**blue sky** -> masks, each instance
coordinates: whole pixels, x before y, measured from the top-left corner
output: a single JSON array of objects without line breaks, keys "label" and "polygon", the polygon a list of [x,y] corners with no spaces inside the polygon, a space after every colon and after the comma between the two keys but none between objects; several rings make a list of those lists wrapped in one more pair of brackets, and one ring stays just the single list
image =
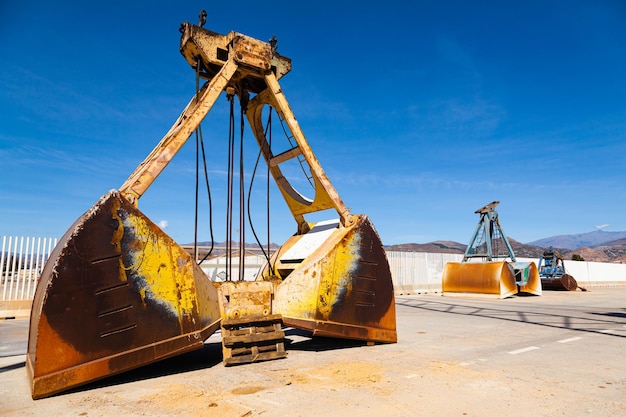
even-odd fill
[{"label": "blue sky", "polygon": [[[195,91],[195,75],[179,52],[180,22],[197,22],[202,7],[209,12],[205,28],[224,34],[234,30],[265,41],[276,34],[279,52],[293,59],[293,71],[279,81],[310,144],[335,188],[352,212],[369,215],[385,244],[450,240],[467,243],[479,218],[473,210],[498,199],[500,220],[507,235],[523,243],[558,234],[626,230],[626,20],[626,4],[621,1],[461,1],[311,2],[266,2],[130,1],[51,2],[4,0],[0,8],[0,235],[59,236],[107,191],[119,187],[170,128]],[[195,141],[190,140],[138,203],[141,210],[181,244],[194,240]],[[203,125],[214,204],[214,239],[224,241],[225,195],[223,188],[228,121],[227,100],[222,97]],[[273,190],[271,240],[280,243],[295,232],[295,223]],[[259,233],[264,236],[265,196],[257,189],[251,199]],[[209,240],[207,213],[202,207],[199,240]],[[256,157],[252,135],[246,134],[248,160]]]}]

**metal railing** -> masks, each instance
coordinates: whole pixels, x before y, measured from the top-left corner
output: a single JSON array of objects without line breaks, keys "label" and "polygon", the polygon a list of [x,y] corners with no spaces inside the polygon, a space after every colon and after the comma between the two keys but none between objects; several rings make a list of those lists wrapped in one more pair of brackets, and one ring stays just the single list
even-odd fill
[{"label": "metal railing", "polygon": [[44,265],[57,242],[58,238],[50,238],[15,236],[3,236],[0,254],[0,301],[32,300],[37,283]]}]

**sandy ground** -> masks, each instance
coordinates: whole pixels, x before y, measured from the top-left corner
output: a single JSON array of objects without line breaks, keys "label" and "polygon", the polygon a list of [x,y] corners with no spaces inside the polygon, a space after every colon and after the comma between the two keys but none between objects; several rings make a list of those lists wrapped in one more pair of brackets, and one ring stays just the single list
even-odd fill
[{"label": "sandy ground", "polygon": [[[626,310],[624,302],[626,289],[601,289],[587,293],[549,293],[544,296],[493,300],[422,295],[397,297],[399,343],[370,346],[357,342],[312,337],[298,330],[286,329],[288,355],[286,359],[226,368],[222,365],[219,334],[213,335],[201,350],[95,383],[62,395],[35,401],[31,399],[25,372],[23,354],[0,356],[0,415],[5,416],[237,416],[416,416],[626,416]],[[0,328],[12,326],[13,336],[27,328],[27,321],[6,322]]]}]

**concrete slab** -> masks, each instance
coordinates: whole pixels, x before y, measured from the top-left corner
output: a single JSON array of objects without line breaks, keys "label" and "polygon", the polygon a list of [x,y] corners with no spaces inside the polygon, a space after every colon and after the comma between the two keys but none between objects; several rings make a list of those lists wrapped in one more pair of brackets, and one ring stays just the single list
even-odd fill
[{"label": "concrete slab", "polygon": [[219,334],[212,335],[201,350],[94,383],[63,395],[35,401],[31,399],[24,366],[27,320],[0,320],[0,346],[9,346],[0,357],[0,416],[112,416],[320,416],[503,416],[509,417],[583,415],[612,417],[626,414],[626,310],[624,303],[626,288],[593,288],[590,292],[545,292],[542,297],[514,297],[506,300],[439,296],[430,294],[397,297],[398,343],[368,346],[358,342],[312,337],[297,329],[286,329],[288,359],[224,368],[221,363],[221,347]]}]

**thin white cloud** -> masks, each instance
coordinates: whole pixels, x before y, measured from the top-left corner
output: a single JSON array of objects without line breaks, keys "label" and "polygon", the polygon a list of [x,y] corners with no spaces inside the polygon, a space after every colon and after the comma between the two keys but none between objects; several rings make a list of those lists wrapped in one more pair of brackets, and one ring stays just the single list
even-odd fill
[{"label": "thin white cloud", "polygon": [[[78,86],[71,81],[63,81],[34,72],[25,67],[13,66],[11,70],[30,82],[26,89],[23,84],[6,78],[0,79],[0,83],[6,90],[4,94],[14,100],[15,105],[27,108],[35,117],[45,120],[56,120],[66,124],[78,121],[91,120],[108,120],[125,117],[124,112],[81,91]],[[37,105],[32,105],[35,100]]]},{"label": "thin white cloud", "polygon": [[19,147],[0,150],[0,155],[6,164],[24,167],[29,166],[37,167],[40,171],[53,170],[80,171],[84,174],[85,172],[108,173],[118,170],[125,169],[129,165],[129,161],[120,161],[120,158],[107,157],[95,152],[91,153],[87,152],[80,154],[73,153],[50,146],[23,145]]}]

